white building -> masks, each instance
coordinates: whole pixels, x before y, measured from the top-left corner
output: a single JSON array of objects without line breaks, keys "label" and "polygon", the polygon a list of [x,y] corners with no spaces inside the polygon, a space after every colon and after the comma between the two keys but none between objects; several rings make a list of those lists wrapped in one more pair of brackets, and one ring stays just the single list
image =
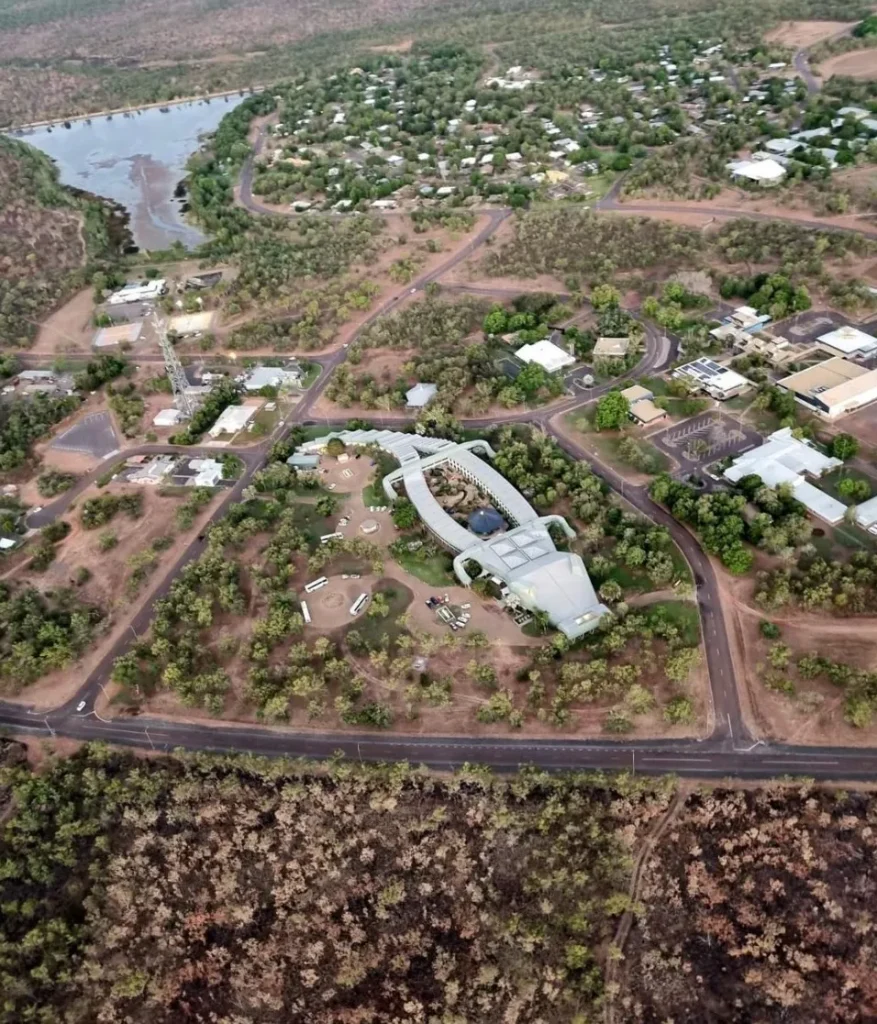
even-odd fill
[{"label": "white building", "polygon": [[842,521],[846,508],[844,504],[808,482],[807,477],[817,478],[843,465],[841,460],[825,455],[808,442],[793,437],[791,428],[787,427],[772,433],[763,445],[739,456],[723,474],[727,479],[735,483],[749,475],[757,475],[768,487],[789,486],[795,499],[799,501],[812,513],[832,525]]},{"label": "white building", "polygon": [[543,340],[525,345],[516,351],[515,355],[525,363],[536,363],[541,366],[549,373],[557,372],[575,363],[575,357],[548,340]]},{"label": "white building", "polygon": [[767,186],[777,184],[786,176],[786,169],[774,159],[763,159],[761,160],[747,160],[731,161],[726,165],[732,177],[741,178]]},{"label": "white building", "polygon": [[[572,640],[594,629],[609,610],[599,601],[580,555],[558,551],[547,527],[553,523],[568,537],[575,537],[573,530],[561,515],[539,516],[524,496],[485,459],[477,457],[476,450],[491,458],[495,454],[483,439],[461,443],[386,430],[356,430],[331,434],[303,445],[301,451],[321,451],[332,437],[340,437],[348,446],[375,445],[397,458],[401,467],[383,478],[383,488],[389,500],[397,500],[395,485],[401,483],[427,529],[445,547],[455,554],[453,565],[457,577],[465,586],[473,582],[466,566],[473,561],[481,567],[481,577],[494,577],[504,585],[509,603],[528,610],[545,612],[553,625]],[[511,524],[513,528],[484,540],[452,518],[433,495],[426,480],[425,471],[444,464],[474,482]]]},{"label": "white building", "polygon": [[177,425],[182,421],[183,417],[182,413],[177,408],[168,408],[159,411],[153,419],[153,425],[159,427],[172,427]]},{"label": "white building", "polygon": [[777,386],[794,394],[797,401],[826,420],[833,420],[877,401],[877,370],[869,370],[860,364],[838,357],[833,357],[778,381]]},{"label": "white building", "polygon": [[877,349],[877,339],[861,330],[852,326],[847,325],[817,337],[818,346],[834,355],[843,356],[849,358],[864,358],[873,355]]},{"label": "white building", "polygon": [[436,384],[420,382],[406,392],[406,403],[409,408],[421,408],[427,405],[436,395],[438,388]]},{"label": "white building", "polygon": [[265,387],[272,387],[280,389],[287,387],[300,385],[301,381],[301,371],[297,368],[284,368],[264,366],[257,366],[250,370],[242,382],[245,390],[256,392]]},{"label": "white building", "polygon": [[168,330],[181,338],[197,337],[208,331],[213,323],[214,311],[203,311],[197,313],[176,315],[171,317],[168,324]]},{"label": "white building", "polygon": [[156,279],[140,284],[127,284],[121,289],[111,295],[107,301],[108,305],[118,305],[131,302],[141,302],[154,301],[163,295],[167,293],[166,279]]},{"label": "white building", "polygon": [[627,353],[630,347],[631,339],[627,337],[612,338],[610,337],[602,337],[597,340],[592,351],[592,355],[596,358],[623,358]]},{"label": "white building", "polygon": [[706,357],[701,358],[677,368],[672,374],[675,378],[684,380],[696,389],[702,390],[715,399],[722,401],[739,395],[751,386],[751,382],[740,374]]},{"label": "white building", "polygon": [[133,344],[138,340],[144,322],[139,320],[128,323],[123,323],[108,327],[103,327],[96,332],[92,343],[95,348],[114,347],[124,344]]},{"label": "white building", "polygon": [[856,507],[856,523],[862,528],[873,534],[877,534],[877,497],[873,497]]},{"label": "white building", "polygon": [[764,143],[764,147],[767,151],[784,156],[790,155],[803,147],[802,143],[796,141],[790,138],[779,138],[777,139],[771,139]]},{"label": "white building", "polygon": [[223,434],[236,434],[245,427],[256,411],[257,406],[231,405],[224,410],[208,432],[211,437],[215,438]]},{"label": "white building", "polygon": [[190,459],[189,464],[190,468],[195,470],[195,475],[188,480],[188,485],[196,487],[214,487],[222,480],[223,468],[221,463],[211,458],[204,458],[200,459]]}]

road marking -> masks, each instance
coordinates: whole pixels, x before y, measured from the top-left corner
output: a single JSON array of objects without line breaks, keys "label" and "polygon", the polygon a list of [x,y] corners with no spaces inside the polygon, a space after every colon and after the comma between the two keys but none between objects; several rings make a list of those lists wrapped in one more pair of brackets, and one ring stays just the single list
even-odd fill
[{"label": "road marking", "polygon": [[[806,755],[786,755],[787,760],[773,759],[763,759],[762,763],[785,766],[795,765],[805,766],[812,765],[837,766],[840,762],[836,760],[819,760],[806,758]],[[796,760],[799,758],[803,758],[803,760]]]}]

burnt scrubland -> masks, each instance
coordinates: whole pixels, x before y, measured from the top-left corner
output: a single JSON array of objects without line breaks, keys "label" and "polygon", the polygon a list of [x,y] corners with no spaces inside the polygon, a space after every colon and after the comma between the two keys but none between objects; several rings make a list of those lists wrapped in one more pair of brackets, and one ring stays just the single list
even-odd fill
[{"label": "burnt scrubland", "polygon": [[862,1022],[872,1020],[877,994],[871,972],[877,803],[872,795],[802,788],[678,793],[670,781],[548,776],[532,770],[500,780],[475,767],[441,779],[406,765],[370,767],[337,761],[320,768],[282,762],[196,756],[147,760],[93,746],[33,773],[18,757],[5,756],[0,778],[5,817],[1,838],[0,1021],[260,1022],[417,1021],[620,1022]]}]

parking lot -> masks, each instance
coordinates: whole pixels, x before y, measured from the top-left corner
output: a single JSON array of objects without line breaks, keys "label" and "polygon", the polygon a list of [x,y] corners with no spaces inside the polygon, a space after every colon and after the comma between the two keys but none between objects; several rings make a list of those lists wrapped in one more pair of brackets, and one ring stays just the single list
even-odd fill
[{"label": "parking lot", "polygon": [[739,454],[760,444],[762,439],[758,432],[729,415],[719,412],[709,412],[672,426],[657,434],[650,436],[649,440],[665,453],[681,465],[684,472],[695,472],[718,460]]},{"label": "parking lot", "polygon": [[776,328],[776,333],[787,337],[789,341],[799,344],[812,344],[822,335],[841,327],[849,325],[850,321],[841,314],[829,311],[811,311],[800,313],[780,323]]},{"label": "parking lot", "polygon": [[57,437],[50,447],[60,450],[84,453],[102,459],[119,448],[119,444],[109,412],[88,414]]}]

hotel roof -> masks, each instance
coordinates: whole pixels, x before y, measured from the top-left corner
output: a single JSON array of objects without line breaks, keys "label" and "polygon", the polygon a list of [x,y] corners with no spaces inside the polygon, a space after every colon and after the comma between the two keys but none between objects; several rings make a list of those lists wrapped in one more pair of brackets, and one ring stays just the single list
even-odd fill
[{"label": "hotel roof", "polygon": [[[545,611],[554,626],[572,639],[594,628],[608,609],[599,602],[580,555],[558,551],[547,527],[553,522],[571,537],[575,533],[561,516],[540,516],[521,493],[488,462],[474,454],[477,448],[492,458],[494,452],[483,439],[461,443],[386,430],[355,430],[334,433],[304,444],[300,451],[320,451],[332,437],[340,437],[347,445],[376,445],[396,458],[401,465],[382,480],[385,492],[392,501],[396,496],[394,485],[401,482],[425,525],[444,544],[455,553],[454,570],[463,583],[472,582],[465,568],[470,560],[478,563],[483,571],[503,579],[512,595],[527,609]],[[494,506],[514,525],[510,530],[484,540],[450,517],[430,489],[424,471],[440,465],[450,465],[489,495]]]}]

